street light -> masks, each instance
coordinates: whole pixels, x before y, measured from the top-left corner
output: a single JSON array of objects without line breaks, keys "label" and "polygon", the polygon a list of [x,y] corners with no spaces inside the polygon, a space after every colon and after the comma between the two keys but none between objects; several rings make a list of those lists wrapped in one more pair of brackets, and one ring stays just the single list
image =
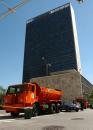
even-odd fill
[{"label": "street light", "polygon": [[52,65],[48,63],[47,65],[46,63],[46,74],[48,77],[49,73],[49,67],[53,66]]},{"label": "street light", "polygon": [[44,61],[46,73],[47,77],[49,74],[49,69],[52,65],[53,64],[47,63],[47,61],[44,56],[40,59],[42,59]]}]

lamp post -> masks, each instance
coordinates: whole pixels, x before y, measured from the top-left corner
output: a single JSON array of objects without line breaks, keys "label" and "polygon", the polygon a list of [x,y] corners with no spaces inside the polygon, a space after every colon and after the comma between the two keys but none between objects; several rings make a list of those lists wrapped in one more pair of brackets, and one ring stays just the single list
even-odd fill
[{"label": "lamp post", "polygon": [[49,73],[49,67],[51,67],[51,64],[47,63],[49,64],[46,64],[46,74],[48,77]]},{"label": "lamp post", "polygon": [[44,56],[40,59],[42,59],[44,61],[46,74],[48,77],[49,73],[49,67],[53,66],[49,63],[47,63],[47,61]]}]

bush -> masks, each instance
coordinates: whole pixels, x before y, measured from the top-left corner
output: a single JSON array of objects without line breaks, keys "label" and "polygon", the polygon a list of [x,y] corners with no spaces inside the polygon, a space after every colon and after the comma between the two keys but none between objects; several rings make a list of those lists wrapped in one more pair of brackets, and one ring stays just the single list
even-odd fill
[{"label": "bush", "polygon": [[4,91],[3,87],[0,86],[0,109],[2,109],[3,99],[4,94],[5,90]]}]

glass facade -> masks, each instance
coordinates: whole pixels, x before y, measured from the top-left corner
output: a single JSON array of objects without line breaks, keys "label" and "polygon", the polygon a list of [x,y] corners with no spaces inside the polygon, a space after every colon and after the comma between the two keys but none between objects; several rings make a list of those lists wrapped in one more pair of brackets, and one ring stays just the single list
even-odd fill
[{"label": "glass facade", "polygon": [[74,38],[73,25],[72,23],[71,8],[69,3],[68,6],[63,6],[50,11],[44,14],[30,20],[28,22],[26,26],[26,31],[25,48],[24,57],[23,76],[23,82],[26,82],[30,80],[31,78],[36,77],[45,76],[52,72],[62,71],[65,70],[71,69],[75,69],[77,70],[78,68],[76,56],[75,42]]}]

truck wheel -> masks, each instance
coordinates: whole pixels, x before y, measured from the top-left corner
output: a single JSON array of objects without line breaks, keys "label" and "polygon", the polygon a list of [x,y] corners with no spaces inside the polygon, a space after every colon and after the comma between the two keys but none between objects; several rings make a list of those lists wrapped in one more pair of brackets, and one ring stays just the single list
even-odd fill
[{"label": "truck wheel", "polygon": [[19,113],[11,112],[11,116],[14,118],[18,117]]},{"label": "truck wheel", "polygon": [[32,112],[30,108],[28,108],[24,110],[24,118],[26,119],[30,119],[32,116]]},{"label": "truck wheel", "polygon": [[33,116],[35,117],[39,115],[40,113],[39,109],[39,105],[35,104],[34,103],[33,110]]},{"label": "truck wheel", "polygon": [[60,111],[60,104],[58,104],[60,103],[56,104],[56,113],[59,113]]},{"label": "truck wheel", "polygon": [[56,111],[56,105],[55,104],[51,104],[50,106],[50,110],[49,110],[51,114],[54,114]]}]

